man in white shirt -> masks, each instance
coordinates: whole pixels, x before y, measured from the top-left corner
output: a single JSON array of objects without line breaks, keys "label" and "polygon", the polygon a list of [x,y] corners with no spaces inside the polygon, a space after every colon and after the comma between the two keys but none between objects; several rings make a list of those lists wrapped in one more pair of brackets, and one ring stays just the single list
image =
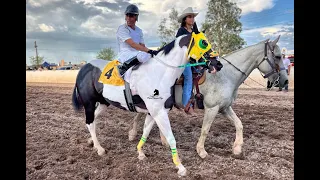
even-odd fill
[{"label": "man in white shirt", "polygon": [[118,61],[123,64],[118,66],[120,75],[123,76],[128,69],[133,66],[140,62],[145,62],[149,60],[152,56],[157,54],[157,51],[151,50],[146,47],[144,43],[143,32],[139,27],[135,25],[138,19],[139,11],[138,6],[131,4],[126,9],[125,13],[125,17],[126,23],[119,26],[116,34],[119,50],[118,57]]},{"label": "man in white shirt", "polygon": [[[291,64],[290,59],[289,59],[284,55],[286,54],[282,54],[282,58],[284,66],[286,70],[288,77],[290,74],[290,70]],[[284,92],[288,92],[288,85],[289,81],[285,86],[284,88],[285,88]],[[279,86],[279,90],[277,91],[282,91],[282,87]]]}]

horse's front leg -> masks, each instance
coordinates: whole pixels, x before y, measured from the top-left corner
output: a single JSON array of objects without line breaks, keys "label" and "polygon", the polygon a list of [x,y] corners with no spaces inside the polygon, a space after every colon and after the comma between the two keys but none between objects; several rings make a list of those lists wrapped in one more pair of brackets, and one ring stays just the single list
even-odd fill
[{"label": "horse's front leg", "polygon": [[129,131],[129,141],[133,141],[135,138],[137,134],[137,126],[138,120],[142,117],[143,113],[136,113],[138,114],[134,117],[132,127]]},{"label": "horse's front leg", "polygon": [[207,136],[213,121],[218,112],[219,108],[219,106],[215,106],[210,108],[206,107],[205,106],[205,111],[204,118],[201,130],[201,135],[198,141],[196,149],[198,154],[201,158],[205,158],[207,156],[207,152],[205,150],[204,146],[205,140]]},{"label": "horse's front leg", "polygon": [[139,154],[138,159],[142,160],[146,157],[142,149],[142,147],[146,141],[155,122],[153,118],[148,114],[146,117],[143,130],[143,134],[140,140],[138,146],[137,144],[137,148],[138,154]]},{"label": "horse's front leg", "polygon": [[166,139],[169,144],[170,147],[172,152],[172,158],[174,163],[178,169],[179,169],[177,173],[181,176],[185,176],[187,172],[186,168],[183,166],[178,155],[177,149],[176,146],[176,141],[171,128],[170,121],[168,115],[168,110],[157,108],[157,110],[154,110],[152,113],[150,112],[157,124],[159,128],[159,129]]},{"label": "horse's front leg", "polygon": [[233,152],[236,156],[237,155],[241,154],[242,150],[243,140],[243,126],[241,121],[237,116],[236,114],[231,107],[230,105],[229,107],[225,109],[225,110],[222,114],[227,118],[235,125],[236,131],[236,136],[233,147]]}]

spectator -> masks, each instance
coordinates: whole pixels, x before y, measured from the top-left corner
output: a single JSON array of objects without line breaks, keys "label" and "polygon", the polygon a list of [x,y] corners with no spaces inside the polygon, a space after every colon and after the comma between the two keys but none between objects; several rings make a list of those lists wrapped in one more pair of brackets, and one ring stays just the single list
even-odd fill
[{"label": "spectator", "polygon": [[[284,55],[286,54],[282,54],[282,58],[284,66],[286,70],[288,76],[290,75],[290,71],[291,65],[290,59],[289,59]],[[288,86],[289,82],[285,85],[284,89],[285,88],[284,92],[288,92]],[[280,86],[279,85],[279,90],[277,91],[282,91],[282,87]]]}]

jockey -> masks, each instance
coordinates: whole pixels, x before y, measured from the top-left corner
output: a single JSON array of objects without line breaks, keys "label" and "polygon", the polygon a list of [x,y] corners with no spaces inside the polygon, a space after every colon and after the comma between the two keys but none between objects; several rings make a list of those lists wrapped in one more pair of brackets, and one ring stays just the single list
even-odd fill
[{"label": "jockey", "polygon": [[136,5],[130,4],[125,11],[125,17],[126,23],[119,26],[116,33],[119,50],[118,57],[118,61],[123,64],[118,66],[120,75],[123,76],[128,69],[133,66],[141,62],[147,62],[152,56],[157,54],[157,51],[151,50],[146,47],[144,43],[143,32],[139,27],[135,25],[138,20],[139,13],[139,9]]}]

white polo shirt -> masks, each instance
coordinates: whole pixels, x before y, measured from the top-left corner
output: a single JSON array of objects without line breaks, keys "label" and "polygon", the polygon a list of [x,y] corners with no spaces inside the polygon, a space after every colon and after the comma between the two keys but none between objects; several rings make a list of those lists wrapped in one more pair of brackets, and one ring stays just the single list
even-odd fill
[{"label": "white polo shirt", "polygon": [[286,58],[284,60],[283,58],[283,63],[286,70],[288,69],[288,68],[291,64],[290,59]]},{"label": "white polo shirt", "polygon": [[131,38],[136,44],[143,43],[144,45],[143,33],[141,29],[137,26],[135,26],[135,29],[133,29],[125,24],[123,24],[119,26],[116,34],[119,51],[117,59],[122,63],[126,61],[132,57],[136,56],[140,51],[137,50],[133,48],[127,43],[125,42],[126,40]]}]

